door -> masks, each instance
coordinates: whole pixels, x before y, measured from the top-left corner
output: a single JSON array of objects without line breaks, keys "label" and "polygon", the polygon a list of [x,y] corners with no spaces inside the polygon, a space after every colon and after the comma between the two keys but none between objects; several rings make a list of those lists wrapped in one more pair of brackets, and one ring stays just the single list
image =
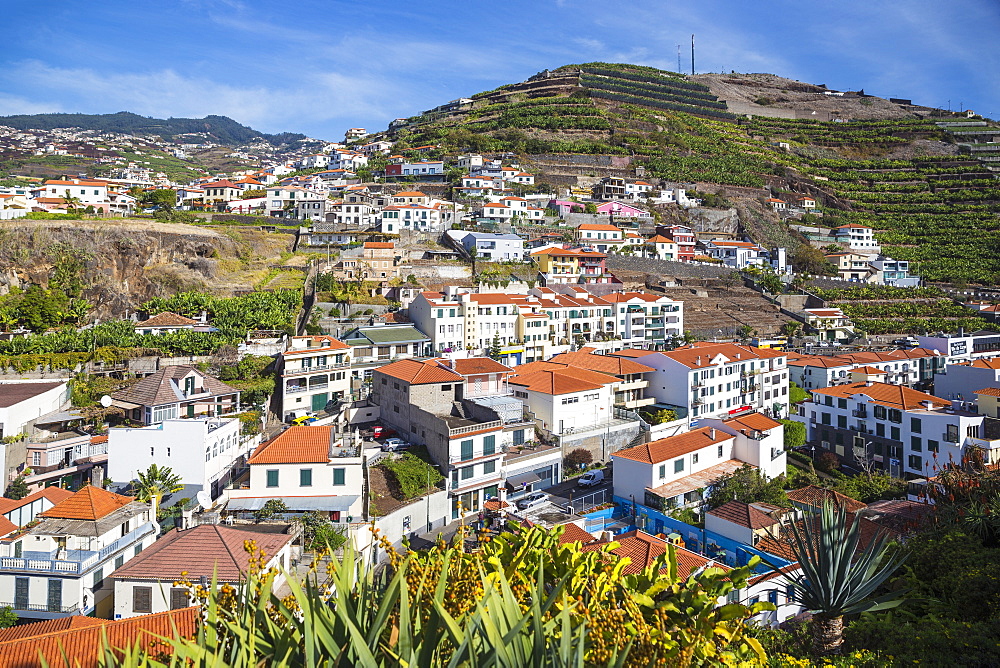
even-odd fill
[{"label": "door", "polygon": [[321,393],[312,395],[311,402],[311,406],[313,411],[320,411],[324,409],[328,401],[328,393]]},{"label": "door", "polygon": [[62,589],[63,581],[60,579],[48,579],[47,611],[52,612],[62,612]]},{"label": "door", "polygon": [[188,404],[186,408],[187,412],[187,417],[189,418],[193,418],[195,414],[195,407],[193,403],[192,404]]},{"label": "door", "polygon": [[15,578],[15,593],[14,606],[15,610],[27,610],[29,602],[29,587],[30,579],[25,577]]}]

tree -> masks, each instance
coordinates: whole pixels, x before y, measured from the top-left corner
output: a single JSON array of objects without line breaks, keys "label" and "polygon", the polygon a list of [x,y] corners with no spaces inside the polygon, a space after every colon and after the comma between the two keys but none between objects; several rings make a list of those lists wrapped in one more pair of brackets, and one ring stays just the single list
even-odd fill
[{"label": "tree", "polygon": [[5,493],[5,496],[10,499],[17,500],[23,499],[30,493],[24,475],[19,475],[10,483]]},{"label": "tree", "polygon": [[598,210],[596,205],[588,202],[584,207],[584,212],[588,214],[597,214]]},{"label": "tree", "polygon": [[479,255],[478,248],[474,245],[467,250],[471,262],[472,268],[472,276],[474,279],[476,275],[477,265],[477,260]]},{"label": "tree", "polygon": [[742,324],[737,329],[737,333],[739,338],[744,341],[750,338],[755,335],[755,331],[752,326],[746,324]]},{"label": "tree", "polygon": [[791,259],[795,270],[799,273],[805,273],[817,275],[830,275],[834,276],[838,273],[835,265],[828,260],[821,250],[805,243],[799,246],[793,251]]},{"label": "tree", "polygon": [[20,619],[11,606],[0,607],[0,629],[3,629],[13,627]]},{"label": "tree", "polygon": [[150,206],[154,206],[161,210],[169,212],[173,210],[176,206],[176,191],[171,189],[156,189],[144,192],[142,200],[145,205]]},{"label": "tree", "polygon": [[820,453],[816,459],[816,468],[826,473],[832,473],[838,469],[840,462],[838,457],[833,453],[825,450]]},{"label": "tree", "polygon": [[803,389],[793,382],[789,382],[789,402],[792,404],[797,404],[809,400],[810,396],[809,392]]},{"label": "tree", "polygon": [[804,423],[793,420],[779,420],[784,426],[784,445],[786,450],[801,446],[805,444],[807,439],[806,427]]},{"label": "tree", "polygon": [[155,515],[163,496],[183,490],[182,478],[174,473],[170,467],[161,467],[153,463],[145,472],[139,472],[134,485],[136,497],[140,501],[150,503]]},{"label": "tree", "polygon": [[861,546],[860,516],[856,515],[849,525],[844,508],[835,509],[831,503],[825,503],[819,515],[808,517],[802,524],[792,523],[793,551],[802,570],[786,576],[790,584],[791,596],[813,614],[813,654],[818,657],[839,654],[843,639],[843,616],[889,609],[900,604],[905,591],[894,591],[875,597],[876,590],[905,562],[906,552],[890,549],[887,534],[882,533]]},{"label": "tree", "polygon": [[495,333],[489,348],[487,352],[487,356],[495,360],[499,361],[502,353],[502,342],[499,333]]},{"label": "tree", "polygon": [[730,501],[738,501],[744,503],[761,502],[783,507],[789,506],[789,502],[783,486],[784,479],[782,475],[768,481],[761,473],[758,468],[748,465],[744,465],[730,474],[725,474],[711,482],[706,504],[710,510],[721,506]]},{"label": "tree", "polygon": [[81,199],[72,195],[69,189],[67,189],[63,198],[64,202],[67,206],[70,213],[75,214],[82,203]]},{"label": "tree", "polygon": [[257,522],[261,522],[270,520],[277,516],[288,512],[288,508],[282,499],[270,499],[264,503],[262,508],[255,513],[255,518]]},{"label": "tree", "polygon": [[800,322],[794,321],[789,321],[782,324],[781,329],[782,334],[789,338],[793,338],[800,330],[802,326]]},{"label": "tree", "polygon": [[578,469],[590,465],[593,461],[593,456],[591,452],[584,448],[576,448],[568,453],[564,459],[564,467],[572,469]]}]

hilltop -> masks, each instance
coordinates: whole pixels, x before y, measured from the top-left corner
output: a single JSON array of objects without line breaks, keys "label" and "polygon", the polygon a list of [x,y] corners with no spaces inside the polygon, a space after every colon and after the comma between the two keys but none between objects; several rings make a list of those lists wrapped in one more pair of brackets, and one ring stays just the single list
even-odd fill
[{"label": "hilltop", "polygon": [[207,139],[223,145],[238,146],[262,139],[276,146],[287,144],[306,138],[303,134],[292,133],[266,134],[240,124],[225,116],[209,115],[201,119],[183,118],[160,119],[142,116],[129,112],[123,111],[111,114],[58,113],[8,116],[0,117],[0,125],[22,130],[50,130],[62,128],[72,128],[146,136],[153,135],[169,141],[182,142],[186,139],[196,144]]},{"label": "hilltop", "polygon": [[789,201],[804,195],[817,199],[825,227],[857,222],[875,228],[887,254],[916,263],[922,275],[931,280],[1000,283],[1000,189],[995,170],[1000,164],[1000,129],[994,121],[922,106],[905,99],[884,99],[858,91],[839,91],[766,74],[686,75],[628,64],[588,63],[544,71],[526,80],[450,102],[394,125],[387,134],[399,142],[397,148],[436,144],[442,155],[453,156],[465,152],[509,153],[538,176],[539,188],[555,186],[588,188],[603,176],[640,177],[713,195],[715,205],[737,209],[742,230],[761,244],[794,248],[805,239],[766,204],[771,196]]}]

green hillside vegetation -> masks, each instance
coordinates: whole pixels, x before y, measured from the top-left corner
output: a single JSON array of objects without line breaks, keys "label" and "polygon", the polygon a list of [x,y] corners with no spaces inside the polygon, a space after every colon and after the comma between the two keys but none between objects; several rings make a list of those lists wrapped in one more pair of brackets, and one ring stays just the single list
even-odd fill
[{"label": "green hillside vegetation", "polygon": [[[941,129],[934,118],[860,119],[838,122],[760,117],[738,118],[704,85],[680,74],[632,65],[602,63],[568,65],[525,81],[473,95],[471,108],[429,113],[409,119],[405,128],[393,132],[401,147],[437,144],[443,156],[468,152],[514,152],[530,163],[532,154],[577,154],[632,156],[631,164],[646,166],[648,176],[681,183],[700,182],[760,188],[780,177],[801,184],[801,191],[825,193],[837,206],[824,211],[839,223],[861,223],[875,229],[887,255],[909,262],[926,280],[1000,283],[1000,180],[972,155],[920,155],[918,141],[956,143],[955,128]],[[778,142],[788,142],[790,150],[778,149]],[[776,244],[778,237],[758,241]],[[914,157],[885,158],[887,154]]]},{"label": "green hillside vegetation", "polygon": [[22,130],[31,129],[49,130],[59,128],[72,128],[142,135],[156,135],[168,140],[178,135],[198,133],[207,133],[219,143],[230,145],[238,145],[262,138],[275,145],[290,143],[305,138],[305,135],[293,133],[265,134],[244,126],[225,116],[209,115],[202,119],[180,118],[159,119],[141,116],[130,112],[118,112],[111,114],[88,114],[62,113],[23,115],[0,117],[0,124]]}]

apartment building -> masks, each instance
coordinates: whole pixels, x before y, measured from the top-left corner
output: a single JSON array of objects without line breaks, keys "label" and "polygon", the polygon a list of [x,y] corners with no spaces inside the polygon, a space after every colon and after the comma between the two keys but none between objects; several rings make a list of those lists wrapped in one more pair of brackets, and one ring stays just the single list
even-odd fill
[{"label": "apartment building", "polygon": [[848,248],[874,254],[880,252],[880,245],[875,239],[873,229],[868,227],[856,224],[849,224],[835,228],[834,233],[835,237],[839,243],[846,244]]},{"label": "apartment building", "polygon": [[755,410],[773,418],[785,417],[789,408],[787,354],[776,350],[726,343],[699,342],[663,352],[625,350],[614,354],[628,357],[654,369],[647,393],[657,398],[657,403],[672,407],[680,417],[698,418],[727,417]]},{"label": "apartment building", "polygon": [[984,388],[1000,388],[1000,357],[978,359],[973,361],[948,364],[933,378],[935,395],[947,400],[973,401],[972,392]]},{"label": "apartment building", "polygon": [[332,274],[342,280],[363,280],[383,282],[387,282],[398,276],[399,270],[396,264],[396,251],[394,242],[370,242],[364,242],[359,255],[344,255],[333,267]]},{"label": "apartment building", "polygon": [[141,380],[129,388],[112,393],[113,405],[125,410],[127,419],[142,425],[154,425],[169,419],[209,417],[218,417],[238,412],[240,407],[240,391],[202,372],[194,366],[179,365],[167,367]]},{"label": "apartment building", "polygon": [[764,477],[770,479],[785,473],[786,457],[783,442],[783,425],[770,417],[754,412],[736,418],[706,420],[707,424],[694,430],[614,452],[611,456],[615,466],[614,493],[616,497],[634,500],[650,508],[660,510],[702,504],[704,490],[718,477],[731,473],[745,465],[750,465],[758,469]]},{"label": "apartment building", "polygon": [[595,371],[619,378],[620,383],[615,386],[614,405],[619,408],[633,410],[654,404],[656,398],[645,395],[649,384],[648,377],[655,369],[627,358],[610,355],[600,355],[582,351],[560,354],[553,357],[547,364],[561,364],[566,366]]},{"label": "apartment building", "polygon": [[574,240],[577,245],[593,248],[602,253],[614,252],[625,245],[624,231],[614,225],[590,223],[583,223],[574,232]]},{"label": "apartment building", "polygon": [[852,372],[864,366],[884,373],[883,382],[927,390],[941,375],[934,375],[944,369],[946,359],[939,351],[923,348],[915,348],[881,352],[846,353],[839,355],[809,355],[789,354],[788,359],[790,379],[804,389],[811,389],[852,382]]},{"label": "apartment building", "polygon": [[988,462],[1000,461],[1000,421],[963,409],[960,402],[952,402],[906,387],[868,381],[811,390],[811,400],[799,405],[797,419],[807,424],[809,440],[851,464],[870,464],[897,477],[928,477],[950,462],[961,463],[969,448],[982,449]]},{"label": "apartment building", "polygon": [[350,395],[350,346],[331,336],[320,335],[290,337],[288,349],[282,353],[280,360],[280,413],[287,422],[299,413],[324,411],[330,402],[335,402]]},{"label": "apartment building", "polygon": [[612,305],[612,328],[615,336],[621,340],[623,347],[650,349],[663,349],[671,342],[672,338],[683,334],[683,302],[662,295],[640,292],[622,292],[605,295],[602,300]]},{"label": "apartment building", "polygon": [[567,249],[555,247],[548,247],[533,252],[529,255],[537,264],[545,285],[581,283],[610,282],[611,278],[606,269],[606,253],[579,249]]}]

